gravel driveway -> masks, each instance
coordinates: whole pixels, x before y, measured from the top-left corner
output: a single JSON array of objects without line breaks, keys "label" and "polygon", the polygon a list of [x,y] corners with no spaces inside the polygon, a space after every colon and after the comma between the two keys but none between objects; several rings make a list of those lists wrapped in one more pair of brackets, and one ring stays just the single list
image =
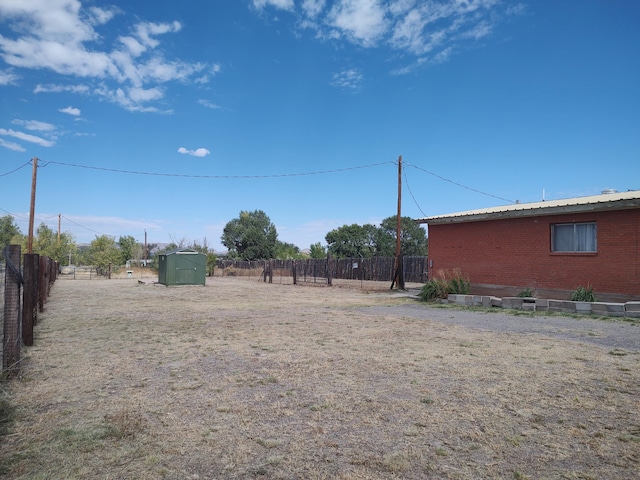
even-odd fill
[{"label": "gravel driveway", "polygon": [[618,318],[603,319],[599,318],[561,316],[544,316],[540,314],[524,313],[514,314],[509,311],[490,309],[466,309],[462,307],[450,305],[435,305],[424,303],[418,303],[387,307],[381,306],[364,307],[362,311],[377,315],[379,314],[428,320],[444,324],[461,326],[484,331],[508,333],[534,334],[566,340],[592,344],[611,349],[621,349],[636,352],[640,352],[640,325],[637,321],[631,322]]}]

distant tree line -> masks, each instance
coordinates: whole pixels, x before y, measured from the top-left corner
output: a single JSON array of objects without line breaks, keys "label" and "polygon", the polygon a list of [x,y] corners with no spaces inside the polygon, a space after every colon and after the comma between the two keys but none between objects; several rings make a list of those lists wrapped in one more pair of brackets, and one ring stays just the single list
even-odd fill
[{"label": "distant tree line", "polygon": [[[302,252],[298,246],[279,240],[276,228],[263,210],[240,211],[239,216],[226,224],[220,241],[228,250],[228,258],[242,260],[324,258],[329,254],[336,258],[369,258],[375,256],[394,257],[396,246],[396,216],[385,218],[378,227],[371,224],[360,225],[356,224],[342,226],[327,233],[325,237],[326,247],[319,242],[312,244],[307,252]],[[120,266],[130,261],[141,263],[145,259],[151,259],[159,254],[176,249],[189,248],[207,255],[207,262],[212,268],[216,261],[216,254],[209,246],[205,237],[204,242],[181,240],[172,242],[159,251],[156,244],[148,244],[146,253],[143,245],[132,236],[121,236],[117,239],[107,235],[99,235],[87,246],[78,246],[71,233],[65,232],[57,233],[43,223],[38,226],[34,236],[33,252],[49,257],[63,265],[90,265],[105,270],[109,265]],[[427,256],[427,243],[426,231],[407,217],[401,217],[401,251],[402,255]],[[4,261],[1,248],[10,244],[21,244],[24,253],[27,248],[27,236],[23,234],[11,215],[0,216],[0,261]]]},{"label": "distant tree line", "polygon": [[[220,241],[228,250],[228,257],[243,260],[316,258],[325,258],[328,252],[336,258],[369,258],[375,256],[395,256],[396,250],[397,216],[392,216],[384,219],[379,226],[369,224],[361,225],[355,224],[342,226],[327,233],[326,237],[327,247],[322,246],[320,242],[311,245],[308,254],[304,254],[294,245],[279,241],[275,225],[261,209],[253,211],[241,211],[239,217],[227,222]],[[428,243],[425,230],[408,217],[401,217],[401,255],[426,256]]]}]

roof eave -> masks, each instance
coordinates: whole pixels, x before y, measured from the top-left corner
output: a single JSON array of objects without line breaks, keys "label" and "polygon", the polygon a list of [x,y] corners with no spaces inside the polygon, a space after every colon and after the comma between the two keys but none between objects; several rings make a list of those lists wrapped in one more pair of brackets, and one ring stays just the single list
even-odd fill
[{"label": "roof eave", "polygon": [[449,215],[416,219],[416,223],[432,225],[443,224],[476,222],[483,221],[543,216],[548,215],[560,215],[618,210],[623,210],[640,208],[640,199],[634,198],[605,202],[561,206],[539,207],[527,209],[505,210],[506,211],[485,213],[480,212],[476,214],[471,213],[463,215]]}]

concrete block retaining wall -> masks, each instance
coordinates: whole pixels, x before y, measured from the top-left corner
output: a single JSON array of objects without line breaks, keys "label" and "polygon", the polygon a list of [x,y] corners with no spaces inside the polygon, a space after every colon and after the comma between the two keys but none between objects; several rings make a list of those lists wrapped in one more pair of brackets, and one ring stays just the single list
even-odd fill
[{"label": "concrete block retaining wall", "polygon": [[532,311],[542,311],[583,314],[591,314],[600,316],[627,317],[640,318],[640,302],[613,303],[605,302],[582,302],[524,297],[505,297],[501,298],[490,296],[451,294],[448,297],[448,303],[469,306],[482,306],[488,308],[493,307]]}]

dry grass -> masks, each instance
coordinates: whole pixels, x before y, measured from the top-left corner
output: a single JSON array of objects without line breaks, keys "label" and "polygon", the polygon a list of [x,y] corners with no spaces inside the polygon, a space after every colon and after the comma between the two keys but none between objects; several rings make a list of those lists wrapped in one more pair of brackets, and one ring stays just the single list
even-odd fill
[{"label": "dry grass", "polygon": [[383,292],[364,292],[360,289],[297,287],[215,277],[206,287],[170,288],[140,284],[134,279],[103,281],[58,281],[36,331],[35,347],[28,348],[20,379],[9,384],[16,417],[0,447],[1,478],[195,479],[226,478],[311,479],[445,478],[456,479],[498,478],[636,478],[640,464],[639,359],[637,351],[615,356],[609,349],[542,336],[481,332],[429,321],[429,305],[422,320],[365,313],[361,306],[400,304],[412,300]]}]

